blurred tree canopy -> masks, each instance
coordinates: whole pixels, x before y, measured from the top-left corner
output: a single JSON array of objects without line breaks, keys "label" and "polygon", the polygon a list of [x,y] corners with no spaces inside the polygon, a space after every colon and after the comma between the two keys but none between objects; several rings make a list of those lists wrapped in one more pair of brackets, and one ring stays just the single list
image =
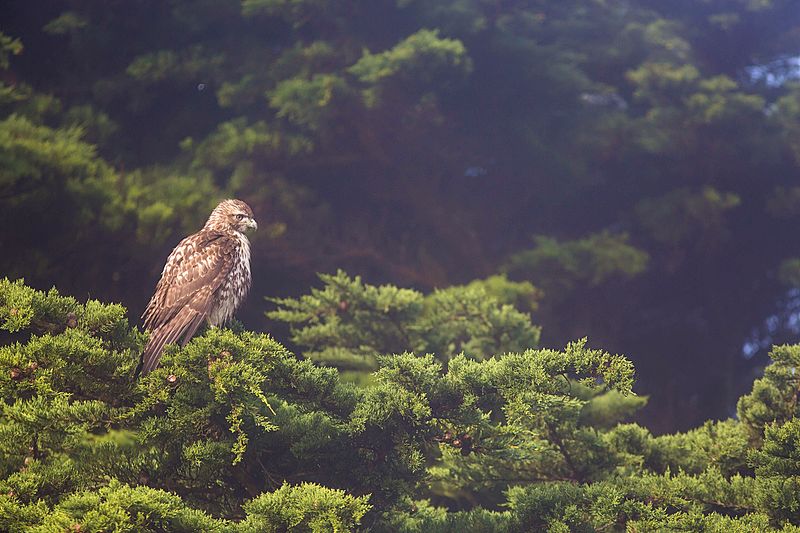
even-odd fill
[{"label": "blurred tree canopy", "polygon": [[[254,240],[255,295],[294,296],[314,282],[314,274],[344,268],[374,283],[391,282],[426,290],[505,273],[512,282],[530,282],[542,291],[534,314],[545,345],[558,346],[587,335],[608,350],[630,353],[640,371],[640,390],[652,396],[642,415],[656,431],[690,427],[709,417],[726,417],[751,380],[751,371],[766,364],[766,346],[797,334],[792,312],[800,271],[800,184],[800,88],[798,72],[800,11],[793,0],[549,0],[508,1],[148,0],[140,1],[8,0],[0,10],[0,272],[32,283],[125,302],[134,312],[142,309],[169,249],[185,234],[198,228],[218,198],[235,194],[251,203],[263,228]],[[243,315],[247,324],[262,330],[264,302],[252,297]]]}]

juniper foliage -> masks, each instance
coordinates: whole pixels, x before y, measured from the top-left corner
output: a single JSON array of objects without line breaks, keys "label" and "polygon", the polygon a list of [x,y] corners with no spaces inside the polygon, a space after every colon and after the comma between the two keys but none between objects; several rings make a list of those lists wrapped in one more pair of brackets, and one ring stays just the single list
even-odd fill
[{"label": "juniper foliage", "polygon": [[271,299],[278,308],[267,313],[268,318],[290,324],[293,343],[302,348],[304,355],[324,364],[345,369],[372,370],[376,368],[378,355],[408,352],[420,354],[433,354],[443,362],[460,353],[479,359],[506,352],[521,352],[538,344],[541,329],[532,323],[530,316],[513,305],[535,307],[539,292],[528,282],[512,282],[502,275],[483,280],[477,280],[466,286],[454,286],[425,295],[418,291],[389,285],[377,286],[364,283],[359,276],[351,277],[341,270],[334,275],[319,275],[324,286],[298,298]]},{"label": "juniper foliage", "polygon": [[[211,328],[182,348],[167,348],[160,368],[138,382],[131,379],[145,336],[129,325],[123,307],[35,290],[18,281],[0,280],[0,326],[4,332],[0,355],[0,529],[11,531],[427,531],[768,531],[800,531],[800,426],[797,422],[800,346],[775,347],[771,366],[740,401],[736,420],[711,421],[689,432],[660,436],[626,420],[645,400],[633,394],[634,370],[629,359],[589,347],[584,339],[559,350],[527,348],[508,352],[503,344],[470,343],[470,322],[485,312],[514,317],[527,326],[510,330],[508,343],[535,341],[529,315],[499,302],[532,292],[496,280],[426,295],[393,287],[372,287],[342,273],[323,278],[326,287],[296,301],[282,300],[281,316],[305,325],[304,313],[327,308],[314,337],[323,350],[327,342],[349,349],[371,341],[376,368],[369,383],[357,385],[342,378],[339,370],[292,353],[266,334]],[[403,350],[396,323],[407,329],[417,342],[445,348],[440,354],[382,353],[391,338]],[[459,315],[463,301],[482,311]],[[342,301],[348,301],[347,314],[338,321]],[[447,325],[454,316],[461,316],[458,329]]]},{"label": "juniper foliage", "polygon": [[[188,0],[113,2],[4,0],[0,42],[0,228],[0,272],[43,286],[56,282],[62,289],[143,307],[141,288],[152,283],[174,243],[198,228],[218,200],[230,196],[246,199],[258,215],[261,230],[253,237],[253,276],[265,293],[297,295],[313,282],[315,272],[343,267],[379,279],[429,290],[497,272],[536,283],[544,292],[538,319],[557,346],[579,337],[599,338],[636,356],[640,388],[653,394],[648,423],[663,432],[691,428],[710,416],[724,416],[749,386],[746,372],[765,365],[767,346],[794,337],[788,300],[800,282],[800,234],[794,230],[800,218],[800,72],[800,11],[795,0],[464,0],[359,2],[351,0]],[[733,363],[751,331],[757,356]],[[245,321],[255,320],[263,309],[251,298],[240,312]],[[779,328],[763,323],[777,313]]]}]

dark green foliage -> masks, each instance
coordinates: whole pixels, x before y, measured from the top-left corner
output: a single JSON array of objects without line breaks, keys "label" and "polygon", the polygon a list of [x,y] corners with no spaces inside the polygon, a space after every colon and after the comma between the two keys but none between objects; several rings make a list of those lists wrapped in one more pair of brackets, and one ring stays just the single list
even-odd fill
[{"label": "dark green foliage", "polygon": [[506,268],[510,273],[536,280],[556,295],[573,289],[578,285],[598,285],[614,276],[623,276],[632,277],[646,270],[648,258],[646,253],[628,244],[628,236],[604,233],[571,242],[561,243],[554,239],[541,236],[536,238],[536,248],[518,253],[511,257]]},{"label": "dark green foliage", "polygon": [[770,355],[774,362],[765,369],[764,377],[756,380],[750,394],[744,396],[739,400],[737,410],[739,419],[743,422],[750,431],[752,438],[758,440],[762,438],[766,426],[774,422],[782,424],[794,418],[797,413],[797,397],[796,392],[800,387],[800,376],[797,371],[800,360],[800,346],[775,346]]},{"label": "dark green foliage", "polygon": [[[296,357],[267,335],[210,328],[183,348],[168,347],[159,368],[137,383],[131,379],[144,337],[128,326],[123,307],[76,300],[4,280],[0,284],[0,314],[3,329],[15,338],[0,348],[0,528],[11,531],[350,531],[360,529],[376,531],[729,531],[800,530],[800,427],[795,416],[799,346],[776,347],[771,365],[739,404],[739,419],[711,422],[686,433],[656,436],[638,425],[621,423],[645,402],[633,394],[633,366],[626,358],[586,347],[586,341],[572,342],[564,350],[532,349],[496,354],[379,354],[369,383],[359,386],[343,382],[338,371]],[[359,323],[327,322],[331,335],[316,337],[323,350],[327,343],[356,346],[359,338],[374,342],[376,353],[397,331],[395,323],[380,316],[402,317],[402,324],[427,324],[424,313],[436,311],[442,325],[457,316],[447,304],[479,290],[490,311],[501,305],[485,291],[521,297],[533,289],[496,279],[426,295],[390,286],[370,287],[341,273],[323,278],[327,286],[299,300],[283,300],[282,316],[303,319],[329,304],[338,312],[345,292]],[[411,328],[423,342],[435,329]],[[510,340],[523,343],[531,330],[521,329]]]},{"label": "dark green foliage", "polygon": [[[800,160],[800,93],[796,63],[800,12],[792,0],[545,0],[490,2],[471,0],[356,2],[352,0],[148,0],[134,3],[6,0],[0,42],[0,248],[0,271],[42,287],[54,283],[73,292],[123,302],[137,314],[143,305],[142,287],[152,286],[169,248],[199,225],[222,196],[241,196],[254,207],[261,229],[254,239],[254,276],[260,294],[299,295],[317,273],[343,267],[371,282],[410,285],[424,293],[505,271],[513,281],[530,282],[543,290],[536,320],[555,347],[585,335],[637,357],[641,390],[653,399],[644,415],[659,432],[688,428],[727,414],[748,385],[743,372],[765,364],[766,350],[743,363],[732,362],[746,336],[777,309],[797,273]],[[241,317],[254,326],[263,309],[251,298]],[[758,346],[794,340],[783,330]],[[482,342],[464,349],[493,350]]]},{"label": "dark green foliage", "polygon": [[[0,530],[164,530],[367,529],[391,531],[756,531],[796,528],[800,521],[797,407],[799,348],[785,345],[741,361],[742,339],[766,318],[783,312],[799,281],[800,111],[798,13],[795,0],[419,1],[372,2],[297,0],[91,2],[10,0],[4,4],[0,40],[0,273],[44,288],[54,282],[83,300],[33,290],[19,282],[0,281]],[[270,317],[291,327],[296,356],[268,336],[237,330],[208,330],[184,349],[168,348],[162,368],[138,383],[131,379],[144,338],[130,323],[125,308],[82,298],[122,301],[135,317],[171,245],[200,225],[218,199],[236,194],[253,204],[262,229],[254,239],[254,275],[259,294],[286,294]],[[342,265],[376,283],[401,282],[417,290],[371,284],[340,272],[303,297],[312,274]],[[635,357],[638,378],[635,396],[631,361],[569,341],[587,336]],[[786,340],[773,327],[752,344],[761,347]],[[246,323],[263,313],[258,298],[251,298],[242,316]],[[626,422],[648,397],[653,400],[637,426]],[[765,365],[764,375],[750,388],[748,371]],[[727,415],[739,396],[737,419],[702,422]],[[566,350],[537,349],[544,324],[544,344]]]},{"label": "dark green foliage", "polygon": [[354,498],[341,492],[306,483],[295,487],[284,486],[272,493],[265,493],[245,505],[247,517],[239,522],[213,518],[209,514],[189,507],[176,495],[143,486],[131,487],[112,479],[107,485],[96,491],[85,491],[65,496],[52,510],[43,504],[17,505],[12,497],[0,495],[0,523],[6,531],[24,530],[33,532],[72,531],[98,532],[105,531],[144,532],[240,532],[245,533],[281,531],[348,531],[355,527],[369,508],[365,498]]},{"label": "dark green foliage", "polygon": [[[276,487],[270,479],[291,479],[287,468],[329,446],[332,438],[347,439],[346,415],[354,409],[359,396],[336,383],[335,373],[298,361],[268,337],[214,330],[193,342],[191,349],[167,351],[162,367],[137,385],[131,380],[143,339],[135,330],[129,330],[121,306],[107,306],[91,301],[82,305],[53,291],[42,293],[4,280],[0,286],[0,310],[7,330],[17,331],[31,327],[46,333],[0,348],[0,450],[2,521],[11,530],[25,523],[36,524],[45,531],[80,523],[88,532],[111,529],[191,531],[226,528],[225,524],[187,507],[177,496],[132,485],[149,485],[180,493],[184,499],[216,513],[239,515],[243,500]],[[305,509],[305,523],[351,526],[369,509],[365,497],[359,500],[319,487],[301,485],[253,500],[244,527],[253,528],[279,514],[270,502],[284,502],[287,523],[293,523],[292,504]],[[269,473],[258,475],[254,467],[267,459],[255,451],[269,455]]]},{"label": "dark green foliage", "polygon": [[370,507],[367,496],[356,498],[346,495],[343,491],[327,489],[312,483],[304,483],[294,488],[285,484],[274,492],[263,494],[244,505],[249,517],[238,526],[240,531],[250,533],[294,530],[321,533],[331,531],[349,531],[356,527]]},{"label": "dark green foliage", "polygon": [[[38,532],[75,530],[92,532],[109,531],[138,531],[155,532],[159,531],[194,532],[198,531],[221,532],[227,529],[224,521],[215,520],[207,514],[187,507],[178,496],[145,487],[132,488],[113,480],[107,486],[95,491],[80,492],[66,497],[50,511],[43,514],[36,522],[30,521],[30,526],[25,530]],[[26,522],[20,521],[16,523],[6,523],[10,529],[23,526]]]},{"label": "dark green foliage", "polygon": [[506,352],[521,351],[537,345],[541,329],[532,324],[529,316],[519,311],[512,303],[523,303],[522,307],[535,306],[536,289],[530,284],[510,282],[501,276],[463,286],[451,287],[425,295],[417,291],[388,285],[378,287],[363,283],[360,277],[351,278],[340,270],[336,275],[319,275],[325,286],[297,299],[275,299],[278,309],[267,313],[267,317],[291,324],[293,342],[304,349],[304,355],[316,361],[346,369],[375,369],[377,355],[407,352],[434,354],[445,361],[460,353],[479,359]]}]

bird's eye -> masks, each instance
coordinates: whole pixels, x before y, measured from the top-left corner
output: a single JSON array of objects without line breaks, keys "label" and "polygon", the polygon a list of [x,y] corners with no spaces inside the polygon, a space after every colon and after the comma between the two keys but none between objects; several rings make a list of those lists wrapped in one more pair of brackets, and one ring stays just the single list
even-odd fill
[{"label": "bird's eye", "polygon": [[240,213],[236,215],[237,219],[241,220],[242,219],[246,216],[245,215]]}]

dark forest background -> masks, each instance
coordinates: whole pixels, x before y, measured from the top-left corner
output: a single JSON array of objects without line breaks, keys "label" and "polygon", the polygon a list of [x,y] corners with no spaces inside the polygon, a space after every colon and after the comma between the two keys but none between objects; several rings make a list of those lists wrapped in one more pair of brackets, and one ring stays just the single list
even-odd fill
[{"label": "dark forest background", "polygon": [[637,367],[637,392],[651,396],[639,418],[656,432],[687,429],[708,418],[726,418],[765,363],[769,345],[798,339],[800,313],[800,10],[794,0],[452,0],[426,1],[230,0],[52,1],[5,0],[0,15],[0,274],[43,288],[56,284],[62,292],[122,302],[136,314],[145,307],[169,251],[183,236],[198,229],[218,200],[232,195],[251,203],[261,228],[253,239],[254,290],[240,315],[247,328],[274,332],[280,341],[289,340],[285,326],[268,321],[263,312],[274,307],[261,296],[296,296],[319,284],[315,274],[341,268],[371,283],[391,283],[427,291],[498,274],[532,282],[539,290],[524,305],[542,329],[541,345],[558,346],[587,335],[591,345],[629,355]]}]

